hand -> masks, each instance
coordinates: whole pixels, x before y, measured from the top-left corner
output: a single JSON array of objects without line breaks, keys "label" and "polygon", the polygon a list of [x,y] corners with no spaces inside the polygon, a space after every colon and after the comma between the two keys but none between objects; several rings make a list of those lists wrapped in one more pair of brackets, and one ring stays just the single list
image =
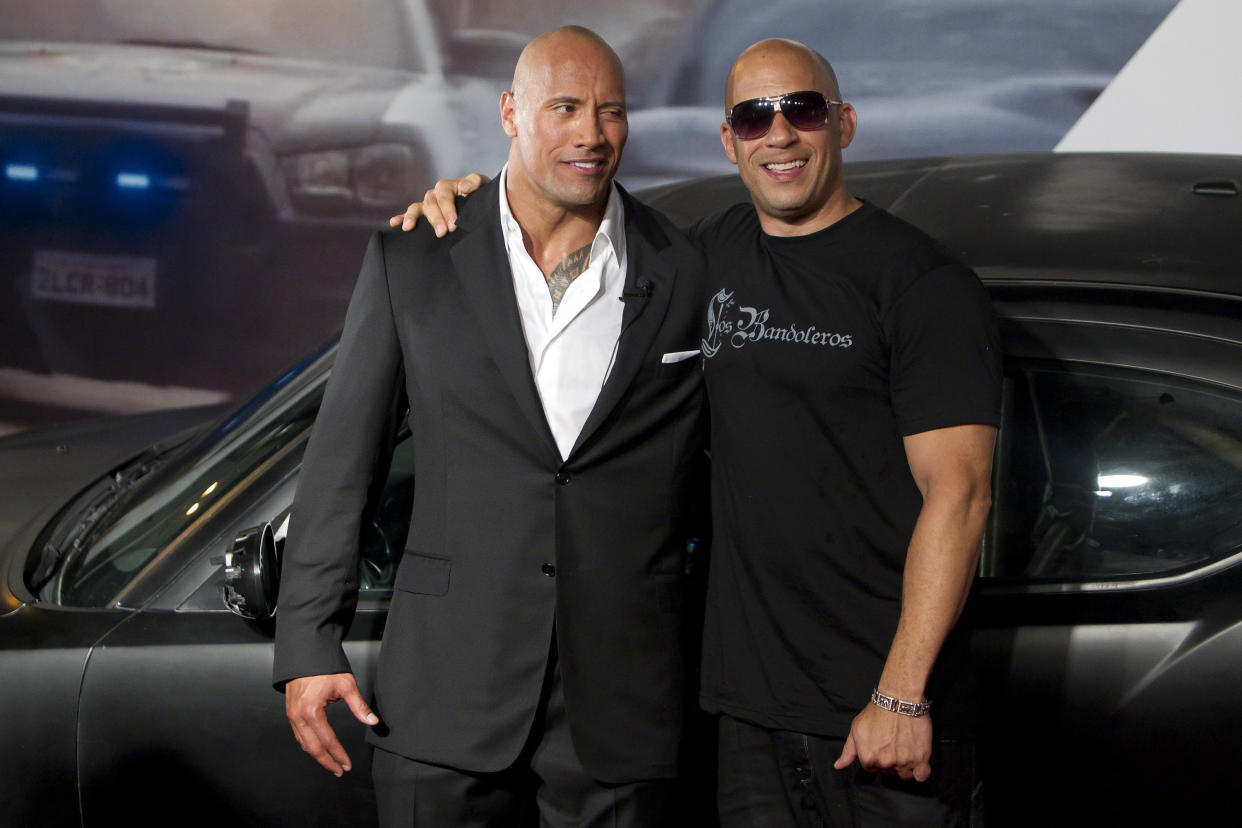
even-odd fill
[{"label": "hand", "polygon": [[351,769],[350,759],[327,720],[325,708],[330,704],[343,699],[357,719],[367,725],[379,724],[378,718],[364,701],[358,690],[354,676],[350,672],[297,678],[289,681],[285,688],[286,712],[296,738],[303,750],[309,754],[323,767],[338,777]]},{"label": "hand", "polygon": [[438,181],[433,189],[426,191],[422,202],[409,205],[405,213],[390,218],[390,226],[396,227],[399,223],[404,231],[409,231],[414,227],[420,216],[432,224],[436,236],[441,238],[456,228],[455,221],[457,217],[455,199],[457,195],[466,195],[489,182],[489,178],[476,172],[459,179],[443,179]]},{"label": "hand", "polygon": [[897,774],[904,780],[926,781],[931,775],[930,759],[932,746],[932,725],[930,716],[911,717],[888,711],[869,703],[855,718],[841,754],[833,766],[840,771],[857,759],[864,770],[872,773]]}]

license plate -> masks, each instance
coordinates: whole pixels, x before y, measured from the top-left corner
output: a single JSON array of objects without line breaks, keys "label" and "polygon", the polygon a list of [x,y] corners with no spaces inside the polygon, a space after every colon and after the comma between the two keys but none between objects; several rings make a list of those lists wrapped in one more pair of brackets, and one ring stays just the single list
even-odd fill
[{"label": "license plate", "polygon": [[45,249],[36,249],[33,254],[31,292],[36,299],[129,308],[155,309],[155,295],[156,260],[152,258],[116,255],[104,255]]}]

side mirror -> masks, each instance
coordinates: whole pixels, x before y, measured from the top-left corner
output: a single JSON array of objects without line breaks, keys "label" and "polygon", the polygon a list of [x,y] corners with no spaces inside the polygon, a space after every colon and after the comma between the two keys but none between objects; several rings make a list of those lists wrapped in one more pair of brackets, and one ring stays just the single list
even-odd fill
[{"label": "side mirror", "polygon": [[275,615],[279,586],[280,564],[271,523],[244,530],[233,542],[230,550],[221,558],[216,559],[222,566],[225,581],[221,586],[221,594],[225,604],[232,612],[246,619],[262,623],[270,622]]}]

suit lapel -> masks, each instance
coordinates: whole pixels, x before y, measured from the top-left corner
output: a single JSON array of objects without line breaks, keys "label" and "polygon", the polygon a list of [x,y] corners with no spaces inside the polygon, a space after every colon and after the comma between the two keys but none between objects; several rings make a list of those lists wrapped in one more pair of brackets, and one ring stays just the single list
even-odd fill
[{"label": "suit lapel", "polygon": [[450,255],[468,301],[481,326],[484,338],[517,405],[559,466],[559,452],[545,416],[531,371],[527,346],[521,324],[501,229],[498,204],[498,177],[471,197],[459,202],[458,231],[449,242],[453,244]]},{"label": "suit lapel", "polygon": [[622,189],[625,204],[627,268],[624,291],[625,303],[616,359],[592,410],[569,456],[574,456],[607,420],[635,379],[665,317],[674,287],[676,268],[664,251],[668,246],[667,237]]}]

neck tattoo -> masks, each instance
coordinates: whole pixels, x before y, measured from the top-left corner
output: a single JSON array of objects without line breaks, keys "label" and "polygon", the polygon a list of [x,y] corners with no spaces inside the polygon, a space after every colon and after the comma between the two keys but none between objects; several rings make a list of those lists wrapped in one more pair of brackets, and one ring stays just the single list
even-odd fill
[{"label": "neck tattoo", "polygon": [[547,284],[551,295],[554,316],[562,298],[570,285],[578,275],[585,271],[589,261],[592,244],[589,244],[567,255],[546,278]]}]

